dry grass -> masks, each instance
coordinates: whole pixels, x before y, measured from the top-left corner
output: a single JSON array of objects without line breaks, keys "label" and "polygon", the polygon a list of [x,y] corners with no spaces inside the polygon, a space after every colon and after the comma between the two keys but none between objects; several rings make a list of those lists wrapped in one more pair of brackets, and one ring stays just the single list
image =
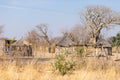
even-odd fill
[{"label": "dry grass", "polygon": [[120,70],[119,65],[115,65],[112,61],[108,61],[108,62],[102,59],[101,58],[98,62],[96,59],[93,59],[89,58],[91,59],[86,59],[85,62],[86,64],[84,65],[80,64],[78,69],[78,65],[76,69],[72,74],[68,74],[64,76],[62,76],[55,71],[54,70],[50,62],[42,62],[44,63],[33,61],[25,63],[21,61],[1,61],[0,64],[0,80],[120,80],[120,72],[119,72]]}]

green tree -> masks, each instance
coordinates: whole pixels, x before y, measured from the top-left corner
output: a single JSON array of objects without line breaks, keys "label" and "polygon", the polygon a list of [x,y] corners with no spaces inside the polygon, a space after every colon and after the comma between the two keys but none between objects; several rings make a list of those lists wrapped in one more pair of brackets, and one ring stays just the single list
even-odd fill
[{"label": "green tree", "polygon": [[113,36],[109,38],[109,42],[113,45],[111,46],[116,46],[116,42],[117,40],[115,36]]},{"label": "green tree", "polygon": [[112,45],[113,46],[120,46],[120,33],[119,33],[115,36],[113,36],[109,38]]},{"label": "green tree", "polygon": [[116,46],[120,46],[120,33],[118,33],[116,37]]}]

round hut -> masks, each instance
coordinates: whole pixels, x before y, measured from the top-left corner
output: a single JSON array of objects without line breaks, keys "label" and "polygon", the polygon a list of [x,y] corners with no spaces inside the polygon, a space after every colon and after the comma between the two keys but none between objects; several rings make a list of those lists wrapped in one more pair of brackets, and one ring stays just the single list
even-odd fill
[{"label": "round hut", "polygon": [[112,55],[112,46],[108,41],[104,39],[100,39],[99,41],[98,39],[97,46],[99,48],[101,48],[101,50],[109,55]]},{"label": "round hut", "polygon": [[15,55],[20,56],[32,56],[32,49],[31,45],[27,44],[25,40],[21,39],[15,42],[16,43],[11,44],[11,53],[13,56],[17,56]]}]

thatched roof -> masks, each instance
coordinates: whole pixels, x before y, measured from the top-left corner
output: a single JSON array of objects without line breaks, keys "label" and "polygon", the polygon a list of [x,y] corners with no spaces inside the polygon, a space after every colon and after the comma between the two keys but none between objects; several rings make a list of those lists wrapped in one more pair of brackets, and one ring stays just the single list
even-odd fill
[{"label": "thatched roof", "polygon": [[57,44],[57,46],[66,47],[73,46],[77,44],[71,40],[69,36],[70,35],[67,35],[63,36],[63,37]]},{"label": "thatched roof", "polygon": [[24,46],[28,44],[25,44],[25,40],[23,39],[21,39],[17,41],[10,45],[13,46]]},{"label": "thatched roof", "polygon": [[105,39],[102,39],[98,40],[97,44],[98,46],[101,45],[104,47],[112,47],[110,43],[106,40]]},{"label": "thatched roof", "polygon": [[60,42],[63,37],[56,37],[52,39],[49,41],[53,44],[56,44]]}]

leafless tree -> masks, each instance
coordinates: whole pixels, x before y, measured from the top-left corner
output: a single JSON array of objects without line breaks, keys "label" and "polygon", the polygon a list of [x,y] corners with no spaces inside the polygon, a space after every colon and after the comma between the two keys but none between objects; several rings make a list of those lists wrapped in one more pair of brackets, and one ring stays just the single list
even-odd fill
[{"label": "leafless tree", "polygon": [[38,35],[39,33],[40,37],[44,37],[44,38],[49,45],[50,43],[50,41],[48,32],[48,28],[47,24],[39,24],[41,25],[37,25],[36,28],[38,32]]},{"label": "leafless tree", "polygon": [[48,45],[48,47],[50,52],[51,48],[50,50],[51,46],[50,36],[48,32],[48,25],[46,24],[39,24],[41,25],[37,25],[34,29],[27,33],[26,39],[30,44],[31,42],[36,51],[37,47],[39,48],[40,45],[44,46]]},{"label": "leafless tree", "polygon": [[36,30],[32,29],[34,30],[32,30],[27,33],[26,40],[30,43],[35,44],[39,44],[37,43],[41,40],[39,40],[39,35]]},{"label": "leafless tree", "polygon": [[102,29],[105,28],[110,28],[108,27],[116,25],[120,23],[120,15],[116,12],[107,7],[103,6],[88,6],[84,12],[82,13],[81,20],[82,23],[86,29],[86,30],[92,38],[93,40],[93,44],[96,44],[97,40],[98,42],[99,36],[100,34]]},{"label": "leafless tree", "polygon": [[78,45],[83,44],[85,45],[86,44],[90,41],[90,37],[87,32],[86,33],[85,27],[78,25],[77,25],[71,29],[70,34],[72,40],[78,44]]},{"label": "leafless tree", "polygon": [[48,45],[49,51],[50,53],[51,48],[50,50],[51,46],[50,38],[48,30],[48,25],[46,24],[39,24],[41,25],[37,25],[36,28],[37,31],[40,36],[38,37],[43,37],[45,41],[46,41]]}]

